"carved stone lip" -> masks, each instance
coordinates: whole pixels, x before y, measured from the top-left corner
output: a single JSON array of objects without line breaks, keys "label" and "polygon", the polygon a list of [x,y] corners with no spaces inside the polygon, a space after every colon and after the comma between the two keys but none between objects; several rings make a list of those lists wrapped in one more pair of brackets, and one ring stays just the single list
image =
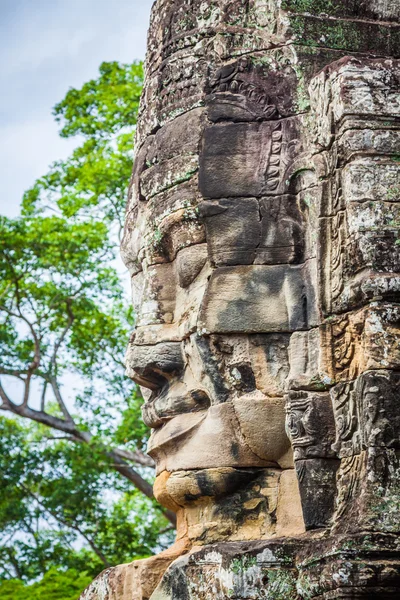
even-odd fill
[{"label": "carved stone lip", "polygon": [[[171,399],[171,389],[167,384],[163,388],[153,392],[149,400],[142,405],[142,416],[144,421],[147,426],[153,429],[158,429],[168,422],[179,416],[202,412],[206,411],[211,404],[211,401],[208,395],[204,390],[198,389],[191,390],[185,394],[179,394]],[[168,402],[165,405],[164,401]]]}]

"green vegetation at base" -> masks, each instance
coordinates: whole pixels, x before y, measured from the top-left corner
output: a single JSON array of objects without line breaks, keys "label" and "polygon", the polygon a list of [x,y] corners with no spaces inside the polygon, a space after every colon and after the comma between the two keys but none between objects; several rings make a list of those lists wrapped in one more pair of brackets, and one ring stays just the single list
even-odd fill
[{"label": "green vegetation at base", "polygon": [[5,600],[77,600],[81,592],[91,581],[91,576],[84,572],[80,573],[73,569],[62,572],[52,567],[44,576],[40,581],[32,584],[25,584],[20,580],[10,580],[0,582],[0,599]]}]

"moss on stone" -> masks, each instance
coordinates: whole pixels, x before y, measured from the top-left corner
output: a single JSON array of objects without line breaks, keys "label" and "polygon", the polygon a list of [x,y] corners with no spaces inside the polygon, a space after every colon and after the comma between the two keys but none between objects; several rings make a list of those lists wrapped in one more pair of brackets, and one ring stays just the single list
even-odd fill
[{"label": "moss on stone", "polygon": [[282,8],[286,10],[300,12],[305,12],[313,14],[317,14],[321,13],[328,14],[333,16],[341,13],[342,2],[335,2],[331,0],[283,0],[282,4]]}]

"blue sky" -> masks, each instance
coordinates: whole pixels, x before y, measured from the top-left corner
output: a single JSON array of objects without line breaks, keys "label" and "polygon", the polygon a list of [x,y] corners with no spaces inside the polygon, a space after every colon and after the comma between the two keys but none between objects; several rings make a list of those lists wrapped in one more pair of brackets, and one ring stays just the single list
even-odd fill
[{"label": "blue sky", "polygon": [[0,68],[0,174],[2,185],[0,200],[0,213],[10,216],[17,216],[22,194],[36,179],[47,171],[48,165],[56,159],[66,157],[75,145],[74,140],[64,140],[58,137],[58,127],[51,114],[52,107],[64,96],[69,87],[77,87],[96,75],[99,64],[105,60],[117,60],[125,62],[144,58],[149,17],[153,0],[0,0],[0,53],[2,58]]}]

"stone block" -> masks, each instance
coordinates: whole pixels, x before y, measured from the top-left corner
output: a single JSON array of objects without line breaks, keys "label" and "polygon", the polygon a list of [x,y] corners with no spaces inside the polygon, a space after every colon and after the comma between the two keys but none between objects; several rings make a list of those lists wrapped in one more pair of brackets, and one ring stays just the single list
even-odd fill
[{"label": "stone block", "polygon": [[[183,155],[188,156],[198,154],[205,118],[205,112],[204,108],[196,108],[179,116],[172,121],[157,131],[153,138],[153,142],[148,151],[146,158],[149,164],[152,165],[168,160],[174,156]],[[190,131],[190,135],[186,134]]]},{"label": "stone block", "polygon": [[146,221],[143,212],[142,213],[137,206],[130,210],[126,214],[123,236],[120,249],[121,257],[131,276],[135,276],[138,272],[142,270],[141,256],[143,245],[143,231]]},{"label": "stone block", "polygon": [[335,459],[315,458],[310,459],[294,461],[298,478],[304,522],[306,530],[328,527],[331,523],[334,511],[336,491],[336,474],[341,462]]},{"label": "stone block", "polygon": [[147,263],[151,265],[164,262],[169,262],[174,260],[179,250],[197,244],[202,244],[205,240],[205,233],[203,224],[199,220],[196,207],[189,205],[180,208],[163,215],[157,220],[153,220],[147,223],[147,232],[145,238],[144,254],[146,258]]},{"label": "stone block", "polygon": [[[291,501],[292,509],[298,518],[291,523],[293,536],[304,532],[304,526],[302,521],[301,508],[296,476],[290,478],[290,473],[294,474],[293,468],[283,472],[276,469],[235,469],[219,468],[188,471],[173,472],[167,479],[167,489],[170,496],[174,501],[184,507],[180,517],[183,521],[183,528],[194,545],[224,541],[264,539],[274,535],[280,530],[288,530],[289,523],[285,522],[285,499],[287,511],[288,498],[283,497],[285,492],[292,492]],[[285,480],[281,491],[282,477]]]},{"label": "stone block", "polygon": [[338,491],[334,521],[334,532],[347,534],[359,531],[369,531],[384,532],[398,535],[400,531],[399,518],[400,455],[399,450],[375,446],[361,452],[360,454],[342,459],[338,474],[337,487]]},{"label": "stone block", "polygon": [[[360,127],[357,129],[352,129],[345,131],[338,141],[339,151],[344,160],[352,159],[354,155],[358,155],[362,153],[368,154],[373,147],[375,156],[382,155],[389,155],[397,156],[400,151],[400,131],[389,129],[371,129],[365,128],[365,122],[353,122],[353,127]],[[382,122],[378,122],[382,127]]]},{"label": "stone block", "polygon": [[381,533],[362,532],[345,536],[332,534],[328,537],[323,537],[319,540],[313,539],[312,543],[306,544],[299,550],[296,560],[299,574],[297,582],[297,588],[301,599],[330,600],[393,600],[398,597],[400,589],[400,569],[398,541],[395,536]]},{"label": "stone block", "polygon": [[142,193],[147,201],[154,196],[178,184],[189,180],[198,171],[198,155],[186,154],[182,154],[164,161],[145,170],[140,177],[140,188]]},{"label": "stone block", "polygon": [[[295,69],[288,64],[284,74],[279,68],[273,68],[274,61],[271,56],[271,64],[267,65],[255,57],[249,58],[243,56],[235,61],[231,61],[216,70],[210,82],[210,93],[206,98],[207,115],[209,120],[213,122],[227,121],[238,122],[250,122],[265,121],[293,115],[296,111],[295,92],[297,85],[297,75]],[[248,15],[243,15],[243,20],[252,20],[251,15],[256,19],[261,13],[254,7],[249,7]]]},{"label": "stone block", "polygon": [[296,196],[286,196],[262,197],[259,202],[256,198],[245,198],[225,199],[201,202],[199,208],[206,225],[206,234],[210,257],[216,266],[225,266],[241,264],[280,264],[299,263],[303,260],[305,241],[305,227]]},{"label": "stone block", "polygon": [[133,343],[129,344],[125,358],[126,370],[127,375],[137,382],[140,385],[155,390],[159,390],[164,386],[171,375],[180,373],[184,367],[181,345],[179,342],[169,342],[156,344],[152,346],[138,346]]},{"label": "stone block", "polygon": [[268,398],[259,393],[257,394],[251,394],[233,400],[233,405],[238,421],[240,429],[249,447],[256,455],[265,460],[270,460],[273,456],[281,468],[286,468],[293,467],[293,457],[289,439],[285,432],[285,402],[283,398]]},{"label": "stone block", "polygon": [[325,368],[332,382],[347,381],[353,380],[364,371],[375,369],[398,369],[400,365],[400,349],[398,343],[398,338],[400,330],[400,310],[397,304],[376,304],[363,309],[327,319],[321,326],[321,336],[323,340],[325,359]]},{"label": "stone block", "polygon": [[304,533],[305,529],[299,487],[299,483],[295,469],[286,469],[281,474],[279,482],[279,492],[276,513],[277,524],[276,525],[276,533],[278,537],[284,537],[288,538]]},{"label": "stone block", "polygon": [[[321,255],[325,264],[320,281],[323,310],[326,315],[348,311],[376,298],[395,300],[399,295],[399,270],[400,258],[398,240],[400,229],[397,221],[392,221],[386,226],[373,225],[373,217],[367,226],[362,224],[361,218],[368,218],[368,211],[358,211],[359,203],[356,204],[357,216],[353,210],[340,212],[331,217],[320,219]],[[380,215],[379,209],[383,206],[378,203],[376,211],[376,222],[385,221],[385,216]],[[386,221],[390,214],[390,208],[385,206]],[[348,231],[351,222],[352,234]],[[391,214],[397,214],[395,209]],[[371,212],[375,207],[371,206]]]},{"label": "stone block", "polygon": [[255,198],[238,198],[233,200],[204,201],[200,203],[199,210],[204,220],[206,229],[206,236],[210,260],[217,266],[248,264],[253,264],[256,254],[256,249],[261,241],[261,225],[259,205]]},{"label": "stone block", "polygon": [[285,598],[285,600],[297,600],[296,582],[297,574],[294,561],[295,551],[302,545],[300,541],[269,541],[267,542],[226,542],[194,549],[191,553],[174,562],[151,597],[151,600],[225,600],[232,598],[239,600],[261,600],[267,593],[272,598]]},{"label": "stone block", "polygon": [[288,332],[311,327],[317,320],[315,300],[309,277],[308,265],[304,267],[290,266],[260,266],[221,267],[213,272],[204,300],[199,320],[199,329],[214,333]]},{"label": "stone block", "polygon": [[308,390],[321,391],[328,388],[334,381],[331,365],[331,355],[330,338],[327,336],[323,326],[319,328],[314,328],[304,332],[294,332],[290,338],[289,355],[290,370],[288,377],[287,388],[294,390]]},{"label": "stone block", "polygon": [[357,383],[356,393],[360,403],[362,442],[363,448],[377,447],[400,448],[400,372],[381,370],[379,371],[370,371],[361,375]]},{"label": "stone block", "polygon": [[377,201],[398,202],[400,199],[400,164],[395,161],[380,159],[364,158],[353,161],[343,169],[342,176],[343,196],[347,205],[348,203],[355,202]]},{"label": "stone block", "polygon": [[200,191],[204,197],[212,199],[235,197],[254,197],[272,194],[286,193],[286,186],[284,174],[298,150],[296,143],[299,139],[298,134],[298,124],[295,118],[280,122],[250,123],[226,123],[207,126],[204,133],[203,148],[200,158],[199,185]]},{"label": "stone block", "polygon": [[336,19],[325,21],[321,32],[321,18],[315,16],[307,6],[307,13],[293,15],[290,20],[290,30],[294,33],[295,39],[308,46],[319,46],[343,50],[343,54],[350,54],[354,52],[370,52],[377,55],[390,56],[399,56],[400,27],[361,19],[348,20]]},{"label": "stone block", "polygon": [[328,6],[324,0],[303,0],[299,2],[299,0],[282,0],[281,7],[285,10],[296,13],[304,10],[322,18],[328,15],[332,17],[344,18],[349,19],[353,18],[374,19],[398,22],[400,18],[396,5],[396,0],[372,0],[360,0],[356,2],[353,0],[331,0]]},{"label": "stone block", "polygon": [[152,265],[146,270],[140,311],[137,317],[137,326],[143,326],[158,323],[172,323],[173,321],[176,302],[176,277],[173,263],[165,263],[167,264]]},{"label": "stone block", "polygon": [[[210,352],[215,358],[219,373],[225,384],[225,388],[234,397],[239,397],[244,394],[260,392],[268,397],[282,397],[284,392],[285,384],[289,370],[288,349],[290,334],[282,333],[273,334],[239,335],[212,335],[206,338],[210,340]],[[215,375],[211,378],[215,380]]]},{"label": "stone block", "polygon": [[260,199],[261,227],[261,240],[256,252],[255,264],[280,264],[299,263],[303,261],[304,256],[305,238],[306,234],[305,229],[305,225],[296,196],[285,195],[278,197],[268,197]]},{"label": "stone block", "polygon": [[256,384],[256,388],[269,397],[283,396],[290,368],[290,364],[288,351],[290,334],[282,333],[277,333],[273,334],[261,334],[250,336],[250,357],[254,372]]},{"label": "stone block", "polygon": [[[267,460],[259,457],[253,452],[248,444],[240,428],[233,404],[227,403],[210,407],[207,411],[183,414],[177,416],[152,432],[148,445],[148,454],[157,462],[157,474],[165,470],[170,471],[224,467],[255,467],[276,466],[280,455],[280,448],[276,448],[276,453]],[[198,448],[202,448],[201,454]]]},{"label": "stone block", "polygon": [[179,284],[181,288],[187,288],[197,277],[203,268],[207,260],[207,248],[206,244],[195,244],[182,249],[177,253],[176,260],[176,268]]},{"label": "stone block", "polygon": [[145,205],[141,204],[146,213],[148,222],[147,225],[150,226],[154,223],[158,226],[162,223],[163,219],[167,218],[175,212],[184,209],[196,209],[201,198],[198,189],[198,179],[195,174],[191,179],[180,183],[157,194],[148,201]]},{"label": "stone block", "polygon": [[354,58],[348,57],[333,64],[328,69],[332,75],[332,106],[334,106],[334,118],[337,123],[346,115],[354,115],[356,106],[358,115],[369,119],[375,116],[396,116],[400,115],[399,79],[400,61],[389,58],[363,59],[362,64]]},{"label": "stone block", "polygon": [[337,434],[336,441],[334,446],[340,457],[347,457],[359,454],[362,449],[377,447],[400,448],[400,419],[398,411],[398,401],[400,386],[400,373],[393,371],[378,370],[365,372],[354,382],[343,383],[333,387],[331,392],[335,417]]},{"label": "stone block", "polygon": [[348,241],[343,269],[343,274],[345,278],[349,279],[356,276],[359,272],[369,270],[376,273],[394,273],[399,272],[400,264],[400,244],[398,243],[400,239],[400,221],[387,228],[383,228],[379,231],[376,229],[372,231],[366,231],[360,234],[351,236]]}]

